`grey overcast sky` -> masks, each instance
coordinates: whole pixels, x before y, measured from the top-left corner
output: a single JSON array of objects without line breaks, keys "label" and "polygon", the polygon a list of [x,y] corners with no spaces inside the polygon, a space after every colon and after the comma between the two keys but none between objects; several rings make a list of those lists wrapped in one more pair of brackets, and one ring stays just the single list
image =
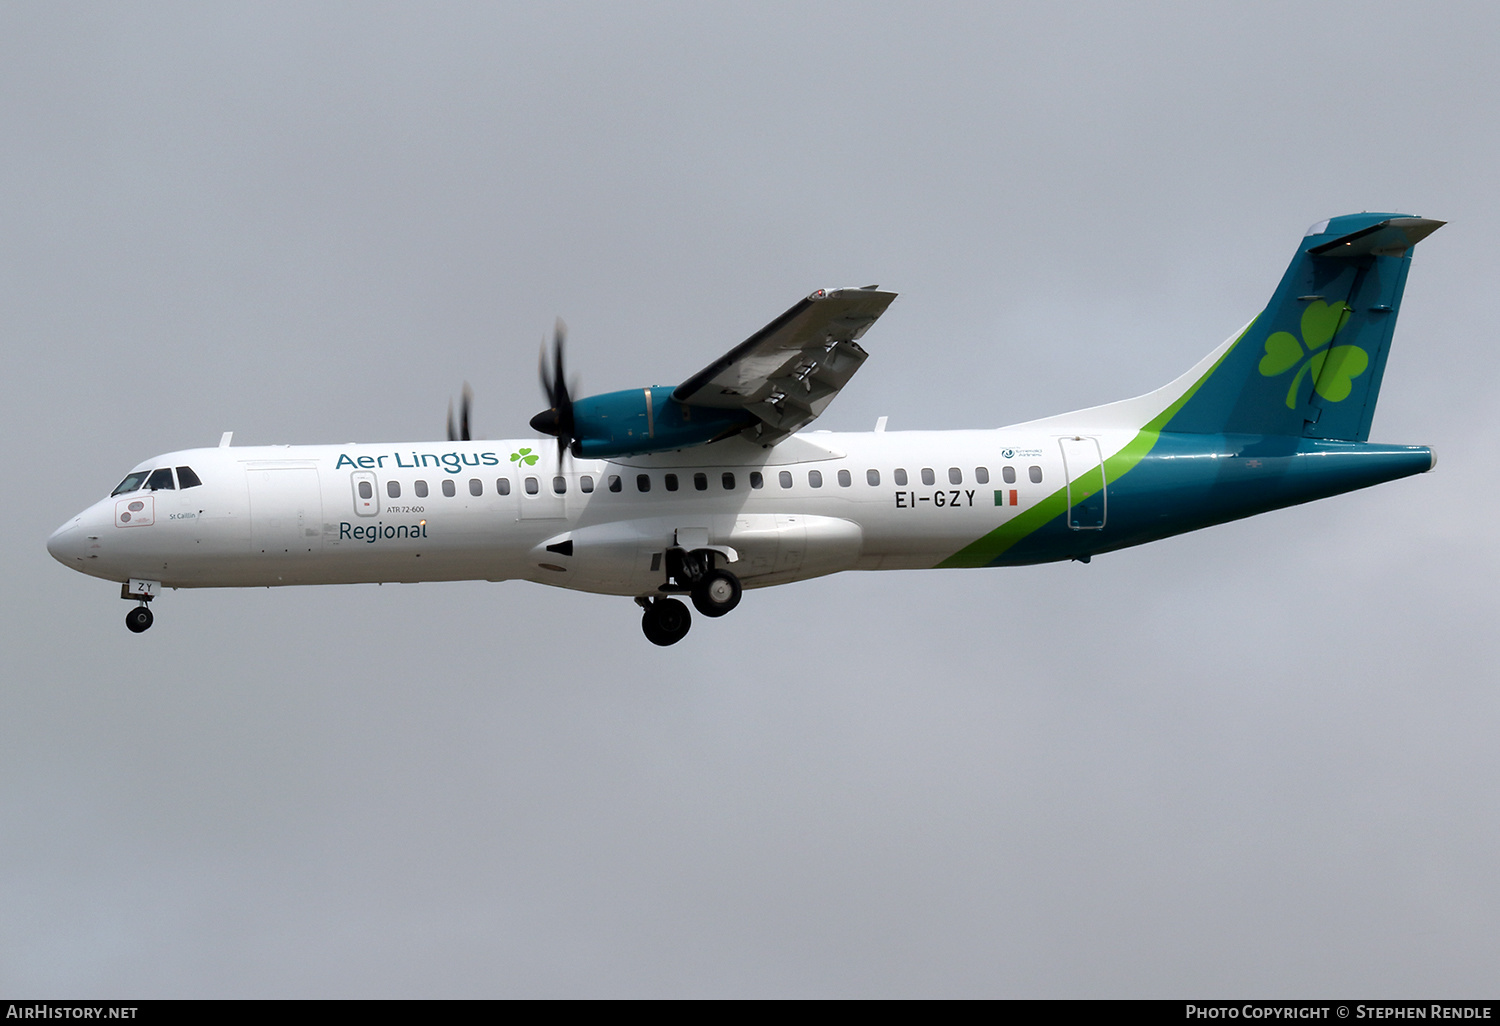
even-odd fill
[{"label": "grey overcast sky", "polygon": [[[9,2],[0,7],[0,317],[10,495],[0,612],[0,994],[36,996],[1488,996],[1500,991],[1500,701],[1497,697],[1495,318],[1500,10],[1494,3],[500,4]],[[1137,394],[1181,372],[1260,309],[1310,222],[1370,208],[1450,220],[1417,251],[1372,437],[1438,447],[1435,473],[1078,564],[1011,570],[850,574],[749,595],[735,614],[662,651],[645,643],[631,602],[512,583],[168,593],[148,635],[128,635],[115,589],[59,567],[43,549],[49,532],[151,454],[193,445],[403,440],[440,437],[448,399],[471,380],[480,435],[517,436],[539,406],[535,348],[557,314],[570,322],[573,362],[589,391],[680,381],[817,286],[879,282],[902,296],[865,340],[873,357],[817,426],[847,430],[994,426]]]}]

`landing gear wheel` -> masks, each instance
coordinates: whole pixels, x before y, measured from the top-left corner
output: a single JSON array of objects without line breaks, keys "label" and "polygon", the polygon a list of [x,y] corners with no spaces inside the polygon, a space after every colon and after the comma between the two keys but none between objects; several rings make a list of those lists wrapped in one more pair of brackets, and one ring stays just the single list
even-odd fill
[{"label": "landing gear wheel", "polygon": [[678,600],[662,598],[653,601],[646,607],[642,620],[642,629],[647,639],[657,646],[670,646],[681,640],[689,631],[691,624],[691,615],[685,605]]},{"label": "landing gear wheel", "polygon": [[734,609],[739,602],[742,594],[742,587],[736,576],[727,570],[718,569],[705,574],[693,588],[691,596],[695,608],[702,614],[709,617],[720,617]]},{"label": "landing gear wheel", "polygon": [[154,618],[149,608],[143,605],[131,609],[126,615],[126,626],[132,633],[142,633],[152,626]]}]

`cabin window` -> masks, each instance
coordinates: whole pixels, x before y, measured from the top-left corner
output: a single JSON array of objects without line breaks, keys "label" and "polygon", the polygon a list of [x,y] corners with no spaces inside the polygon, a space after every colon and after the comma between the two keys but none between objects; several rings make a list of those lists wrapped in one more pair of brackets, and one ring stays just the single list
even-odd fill
[{"label": "cabin window", "polygon": [[399,482],[394,480],[387,481],[387,493],[389,498],[399,498],[401,494],[401,487]]},{"label": "cabin window", "polygon": [[1016,483],[1016,473],[1014,467],[1010,466],[1006,466],[1002,468],[1002,477],[1005,484],[1012,484]]},{"label": "cabin window", "polygon": [[483,485],[481,479],[470,479],[468,483],[469,491],[471,495],[477,497],[483,495]]},{"label": "cabin window", "polygon": [[976,483],[983,485],[988,484],[990,479],[988,468],[980,466],[975,468],[975,477]]},{"label": "cabin window", "polygon": [[146,470],[129,474],[112,492],[112,496],[128,493],[138,490],[150,472]]},{"label": "cabin window", "polygon": [[763,475],[759,471],[754,471],[749,474],[750,485],[752,489],[761,489],[764,485]]},{"label": "cabin window", "polygon": [[730,472],[724,472],[721,477],[721,481],[723,489],[729,491],[734,491],[736,484],[735,475]]},{"label": "cabin window", "polygon": [[150,490],[175,490],[171,468],[162,468],[152,472],[146,486]]},{"label": "cabin window", "polygon": [[960,468],[953,467],[948,470],[949,483],[955,485],[963,484],[963,476]]},{"label": "cabin window", "polygon": [[622,478],[618,475],[608,475],[608,490],[614,493],[618,493],[622,491]]},{"label": "cabin window", "polygon": [[908,475],[904,468],[898,468],[894,470],[894,481],[897,486],[903,487],[908,484]]},{"label": "cabin window", "polygon": [[695,490],[704,491],[708,489],[707,473],[697,472],[693,476]]},{"label": "cabin window", "polygon": [[417,480],[414,484],[415,495],[420,498],[424,498],[428,496],[429,492],[428,483],[424,480]]},{"label": "cabin window", "polygon": [[565,476],[557,475],[552,480],[552,489],[555,494],[561,495],[566,493],[567,489],[567,482]]},{"label": "cabin window", "polygon": [[444,496],[453,498],[456,494],[456,487],[453,480],[451,478],[442,480],[442,491]]},{"label": "cabin window", "polygon": [[[509,495],[511,490],[511,484],[508,478],[503,477],[496,480],[496,485],[497,491],[499,495],[504,496]],[[425,491],[418,493],[425,494]]]},{"label": "cabin window", "polygon": [[539,482],[537,478],[533,477],[528,477],[524,479],[524,488],[527,495],[537,495],[539,492]]},{"label": "cabin window", "polygon": [[636,479],[638,491],[644,493],[649,492],[651,488],[651,482],[648,474],[639,474]]},{"label": "cabin window", "polygon": [[669,473],[664,475],[664,486],[669,491],[677,491],[679,486],[678,478],[676,474]]},{"label": "cabin window", "polygon": [[580,491],[587,494],[594,492],[594,480],[592,476],[584,475],[580,479]]},{"label": "cabin window", "polygon": [[841,487],[850,487],[852,483],[852,479],[849,471],[845,469],[838,470],[838,482]]},{"label": "cabin window", "polygon": [[1031,483],[1040,484],[1043,479],[1042,467],[1035,465],[1028,467],[1028,473]]},{"label": "cabin window", "polygon": [[373,498],[373,488],[369,481],[363,480],[358,482],[358,491],[361,499],[365,500],[369,500]]},{"label": "cabin window", "polygon": [[792,474],[788,471],[780,471],[778,477],[781,488],[787,489],[791,488],[793,484]]},{"label": "cabin window", "polygon": [[176,469],[180,489],[186,489],[203,484],[194,471],[190,467],[182,466]]},{"label": "cabin window", "polygon": [[935,475],[932,468],[922,468],[921,473],[921,480],[923,484],[929,486],[935,484]]},{"label": "cabin window", "polygon": [[809,471],[808,480],[811,487],[816,488],[821,488],[823,483],[822,475],[820,471],[815,469]]},{"label": "cabin window", "polygon": [[880,473],[877,469],[869,469],[866,473],[867,482],[869,486],[879,486],[881,478]]}]

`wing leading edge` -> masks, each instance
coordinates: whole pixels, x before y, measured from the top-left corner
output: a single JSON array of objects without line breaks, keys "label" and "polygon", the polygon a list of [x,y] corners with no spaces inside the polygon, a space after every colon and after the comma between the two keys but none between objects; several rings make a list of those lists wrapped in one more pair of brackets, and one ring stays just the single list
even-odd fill
[{"label": "wing leading edge", "polygon": [[743,434],[762,445],[771,445],[815,420],[869,356],[857,342],[898,295],[872,286],[860,288],[821,289],[809,295],[718,360],[675,388],[670,398],[685,406],[744,411],[756,418]]}]

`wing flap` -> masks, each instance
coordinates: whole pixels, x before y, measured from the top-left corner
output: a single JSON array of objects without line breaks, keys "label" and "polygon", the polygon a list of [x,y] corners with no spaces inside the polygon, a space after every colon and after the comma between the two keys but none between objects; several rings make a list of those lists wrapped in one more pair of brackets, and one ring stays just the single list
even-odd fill
[{"label": "wing flap", "polygon": [[857,342],[896,297],[896,293],[867,288],[819,289],[673,391],[673,399],[686,405],[722,409],[745,409],[759,420],[748,432],[763,444],[770,444],[808,424],[821,413],[869,355]]}]

